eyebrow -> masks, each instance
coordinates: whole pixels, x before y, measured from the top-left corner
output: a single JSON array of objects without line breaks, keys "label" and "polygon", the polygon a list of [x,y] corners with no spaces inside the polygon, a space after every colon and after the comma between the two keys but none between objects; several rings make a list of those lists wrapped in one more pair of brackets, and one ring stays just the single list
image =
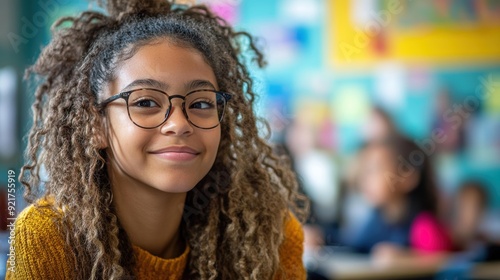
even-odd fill
[{"label": "eyebrow", "polygon": [[125,92],[133,89],[137,87],[149,87],[162,90],[167,91],[169,87],[169,85],[163,82],[153,79],[137,79],[139,80],[135,80],[122,89],[121,92]]},{"label": "eyebrow", "polygon": [[205,88],[216,89],[214,85],[210,82],[207,80],[203,80],[199,79],[197,80],[193,80],[185,84],[184,86],[187,91],[189,91],[201,88]]},{"label": "eyebrow", "polygon": [[[153,79],[139,79],[135,80],[122,89],[121,92],[125,92],[133,89],[137,87],[149,87],[162,90],[167,92],[170,87],[169,84]],[[184,84],[185,91],[189,91],[197,89],[204,88],[216,89],[214,85],[210,81],[206,80],[196,79],[198,80],[193,80]]]}]

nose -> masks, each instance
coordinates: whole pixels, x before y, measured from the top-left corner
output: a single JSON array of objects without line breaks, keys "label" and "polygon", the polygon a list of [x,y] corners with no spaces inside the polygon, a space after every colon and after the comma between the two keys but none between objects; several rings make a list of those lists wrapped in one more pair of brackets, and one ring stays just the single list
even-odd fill
[{"label": "nose", "polygon": [[164,124],[160,126],[160,130],[162,134],[169,135],[179,135],[177,136],[185,135],[189,135],[193,133],[193,127],[189,121],[188,121],[186,116],[183,110],[183,104],[181,100],[178,101],[180,102],[176,102],[177,104],[172,103],[171,109],[168,117]]}]

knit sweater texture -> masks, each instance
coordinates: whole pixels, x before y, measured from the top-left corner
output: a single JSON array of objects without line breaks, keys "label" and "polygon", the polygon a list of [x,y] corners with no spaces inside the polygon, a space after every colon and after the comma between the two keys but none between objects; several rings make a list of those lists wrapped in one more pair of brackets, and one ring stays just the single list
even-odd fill
[{"label": "knit sweater texture", "polygon": [[[13,248],[15,253],[15,262],[7,262],[7,274],[6,279],[10,280],[47,279],[53,280],[64,279],[74,279],[73,271],[74,263],[73,259],[65,254],[65,238],[56,225],[58,213],[47,207],[37,207],[30,205],[20,214],[15,223]],[[274,280],[296,279],[306,279],[306,273],[302,262],[303,246],[303,233],[300,222],[291,214],[289,219],[285,222],[284,231],[285,238],[279,249],[280,263],[280,269]],[[180,256],[172,259],[164,259],[153,255],[137,246],[133,245],[136,261],[135,271],[137,279],[172,280],[181,279],[188,262],[190,251],[189,245]]]}]

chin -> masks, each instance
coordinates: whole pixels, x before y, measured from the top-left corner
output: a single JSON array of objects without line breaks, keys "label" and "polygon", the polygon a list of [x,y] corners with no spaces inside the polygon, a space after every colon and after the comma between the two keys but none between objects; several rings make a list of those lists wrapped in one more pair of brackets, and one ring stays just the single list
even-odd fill
[{"label": "chin", "polygon": [[161,180],[156,180],[148,184],[153,188],[165,193],[186,193],[193,189],[198,183],[202,178],[199,178],[199,180],[193,176],[168,176],[168,178],[162,177],[164,178],[157,178]]},{"label": "chin", "polygon": [[167,168],[158,169],[152,173],[149,172],[141,176],[146,184],[162,192],[169,193],[185,193],[191,191],[206,175],[209,171],[208,168],[205,172],[206,167],[198,166],[191,166],[187,169],[183,167]]},{"label": "chin", "polygon": [[186,193],[193,189],[196,185],[196,183],[190,184],[182,184],[175,183],[166,185],[165,184],[159,185],[152,185],[152,187],[162,192],[167,193]]}]

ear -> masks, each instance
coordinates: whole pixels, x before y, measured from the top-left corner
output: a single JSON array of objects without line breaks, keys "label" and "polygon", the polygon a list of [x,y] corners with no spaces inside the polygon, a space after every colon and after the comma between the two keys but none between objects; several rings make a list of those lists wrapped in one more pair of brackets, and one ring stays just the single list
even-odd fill
[{"label": "ear", "polygon": [[98,148],[101,149],[105,149],[109,146],[107,138],[104,133],[98,133],[98,134],[96,138],[97,141],[96,142]]},{"label": "ear", "polygon": [[96,132],[94,135],[94,143],[93,143],[97,148],[101,149],[105,149],[110,146],[109,145],[107,134],[106,132],[107,128],[105,116],[104,118],[103,116],[102,121],[100,127],[96,128]]}]

